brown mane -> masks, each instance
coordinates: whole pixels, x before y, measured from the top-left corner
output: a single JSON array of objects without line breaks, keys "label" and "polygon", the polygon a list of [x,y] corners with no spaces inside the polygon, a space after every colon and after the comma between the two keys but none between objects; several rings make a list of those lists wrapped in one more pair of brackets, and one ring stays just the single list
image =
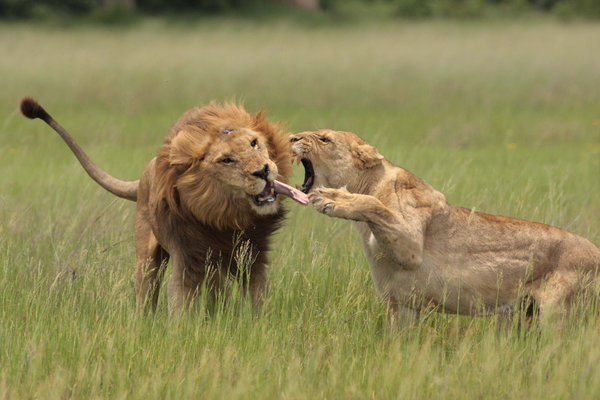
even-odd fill
[{"label": "brown mane", "polygon": [[[187,266],[185,273],[187,278],[194,282],[203,282],[213,295],[221,292],[232,278],[239,280],[243,288],[248,288],[248,278],[257,276],[266,278],[267,273],[268,255],[272,235],[281,225],[285,217],[286,211],[281,209],[277,214],[256,218],[251,229],[241,230],[234,229],[216,230],[211,226],[197,222],[193,222],[188,218],[162,210],[166,213],[159,217],[163,220],[165,228],[173,234],[172,239],[176,240],[186,250],[180,253],[182,263]],[[242,260],[238,259],[239,253],[243,251],[247,249],[246,258]]]}]

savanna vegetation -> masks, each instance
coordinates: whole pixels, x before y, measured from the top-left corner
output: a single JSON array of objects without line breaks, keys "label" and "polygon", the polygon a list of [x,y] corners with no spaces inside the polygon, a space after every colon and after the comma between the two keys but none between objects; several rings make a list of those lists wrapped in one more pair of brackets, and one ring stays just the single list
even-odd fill
[{"label": "savanna vegetation", "polygon": [[[211,101],[242,100],[251,112],[264,108],[272,119],[284,121],[290,132],[324,127],[351,130],[365,137],[388,159],[430,182],[455,204],[489,212],[552,224],[580,234],[600,246],[600,41],[600,26],[590,22],[565,23],[537,18],[523,22],[442,21],[345,24],[248,21],[235,17],[180,21],[144,18],[134,26],[109,29],[99,26],[41,26],[13,22],[0,25],[0,273],[0,398],[31,398],[296,398],[466,398],[591,399],[600,397],[599,309],[593,302],[549,329],[497,331],[495,319],[425,313],[417,326],[394,333],[386,328],[385,310],[375,293],[356,233],[349,222],[330,219],[288,200],[289,219],[277,236],[271,256],[270,291],[262,312],[256,316],[237,298],[211,305],[201,300],[195,310],[180,318],[168,316],[164,286],[155,315],[137,313],[134,291],[133,203],[112,197],[90,180],[58,136],[40,121],[25,120],[17,109],[22,95],[35,96],[104,169],[123,179],[136,179],[160,145],[171,124],[188,108]],[[299,183],[303,173],[297,166],[293,182]]]}]

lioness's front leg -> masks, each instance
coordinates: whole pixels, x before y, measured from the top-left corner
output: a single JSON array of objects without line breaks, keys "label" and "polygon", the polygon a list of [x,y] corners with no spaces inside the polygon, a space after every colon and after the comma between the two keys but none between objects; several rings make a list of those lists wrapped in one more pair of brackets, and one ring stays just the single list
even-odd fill
[{"label": "lioness's front leg", "polygon": [[423,257],[423,230],[424,220],[417,218],[411,218],[411,224],[406,220],[403,215],[390,209],[374,196],[352,193],[345,189],[317,188],[310,201],[318,211],[332,217],[342,218],[367,223],[376,240],[381,244],[381,248],[386,250],[393,259],[404,268],[413,269],[420,267]]},{"label": "lioness's front leg", "polygon": [[420,312],[418,309],[414,309],[400,303],[394,298],[388,296],[386,300],[388,326],[395,331],[401,328],[414,326],[419,320],[420,316]]}]

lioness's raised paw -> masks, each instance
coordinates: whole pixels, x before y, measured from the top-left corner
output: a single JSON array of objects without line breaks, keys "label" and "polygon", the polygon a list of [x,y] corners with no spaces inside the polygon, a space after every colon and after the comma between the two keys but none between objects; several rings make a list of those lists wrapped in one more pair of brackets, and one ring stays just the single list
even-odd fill
[{"label": "lioness's raised paw", "polygon": [[311,198],[310,196],[310,201],[317,211],[327,215],[335,208],[334,202],[330,200],[327,196],[322,193],[323,188],[318,188],[313,192]]},{"label": "lioness's raised paw", "polygon": [[340,189],[326,188],[321,187],[314,190],[313,195],[310,200],[316,210],[322,213],[333,217],[346,218],[346,210],[351,203],[351,199],[353,195],[344,188]]}]

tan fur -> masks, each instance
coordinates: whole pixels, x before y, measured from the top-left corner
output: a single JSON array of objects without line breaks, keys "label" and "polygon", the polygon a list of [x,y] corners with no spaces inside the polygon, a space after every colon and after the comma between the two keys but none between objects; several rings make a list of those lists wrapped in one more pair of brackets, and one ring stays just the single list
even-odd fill
[{"label": "tan fur", "polygon": [[311,201],[318,211],[330,216],[356,221],[376,289],[388,304],[390,323],[399,319],[409,322],[417,318],[420,307],[429,306],[445,312],[475,315],[512,312],[522,298],[537,300],[541,319],[569,309],[570,299],[592,280],[597,280],[597,271],[600,264],[600,251],[585,238],[558,228],[538,223],[481,213],[450,205],[443,195],[427,183],[384,159],[375,149],[353,133],[327,130],[298,133],[291,136],[292,148],[296,155],[311,161],[315,172],[314,194]]},{"label": "tan fur", "polygon": [[55,130],[71,148],[89,175],[104,188],[117,196],[136,201],[135,234],[137,260],[136,275],[136,291],[140,306],[156,306],[159,287],[166,263],[171,258],[173,270],[168,287],[169,306],[178,310],[190,305],[204,283],[213,295],[229,288],[232,279],[238,279],[244,288],[249,290],[253,304],[257,306],[261,303],[266,283],[267,252],[272,234],[280,225],[284,216],[279,195],[274,202],[257,205],[252,198],[264,190],[268,181],[286,181],[291,167],[287,138],[279,126],[268,121],[261,112],[251,115],[241,107],[231,104],[220,106],[214,103],[187,111],[171,128],[157,156],[149,162],[139,181],[125,182],[106,174],[89,158],[66,131],[32,98],[24,98],[21,105],[22,114],[30,118],[41,118]]}]

